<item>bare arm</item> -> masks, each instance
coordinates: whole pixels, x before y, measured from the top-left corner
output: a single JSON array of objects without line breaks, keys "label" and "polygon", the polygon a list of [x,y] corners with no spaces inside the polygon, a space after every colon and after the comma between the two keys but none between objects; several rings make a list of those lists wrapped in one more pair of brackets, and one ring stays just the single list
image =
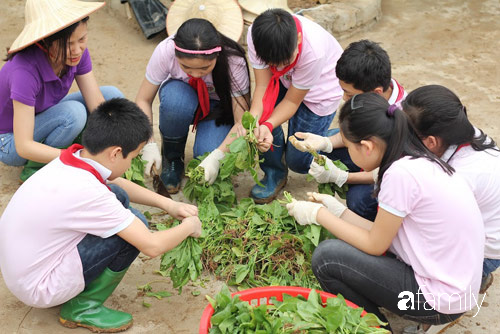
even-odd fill
[{"label": "bare arm", "polygon": [[173,201],[173,200],[158,194],[148,189],[138,185],[130,181],[120,177],[113,180],[109,183],[116,184],[126,191],[129,196],[131,202],[159,208],[165,211],[175,218],[180,219],[191,216],[198,216],[198,210],[196,206],[189,204]]},{"label": "bare arm", "polygon": [[[153,116],[152,107],[153,101],[159,89],[159,85],[155,85],[151,83],[145,78],[144,78],[136,97],[136,103],[143,111],[147,115],[149,119],[151,124],[153,124]],[[154,142],[153,136],[148,142]]]},{"label": "bare arm", "polygon": [[241,120],[244,112],[248,110],[248,105],[247,101],[248,101],[249,94],[232,98],[234,125],[231,129],[227,135],[224,140],[218,148],[220,150],[224,152],[229,152],[228,146],[239,136],[244,135],[244,130],[242,129]]},{"label": "bare arm", "polygon": [[368,172],[362,171],[360,172],[349,172],[348,177],[346,182],[349,184],[374,184],[374,180],[372,171]]},{"label": "bare arm", "polygon": [[268,121],[276,127],[282,124],[291,118],[297,111],[304,98],[309,91],[296,88],[291,85],[288,90],[282,101],[276,106],[271,116]]},{"label": "bare arm", "polygon": [[183,220],[181,224],[167,230],[151,233],[151,231],[137,218],[126,228],[118,233],[119,236],[137,248],[141,252],[150,257],[155,257],[164,253],[174,248],[189,236],[199,237],[201,229],[201,224],[198,217],[193,216]]},{"label": "bare arm", "polygon": [[342,138],[339,131],[338,133],[337,133],[333,135],[334,136],[329,137],[332,143],[332,145],[333,149],[338,148],[342,148],[346,146],[343,143]]},{"label": "bare arm", "polygon": [[251,114],[255,117],[260,118],[263,111],[263,107],[262,100],[269,82],[272,76],[271,70],[269,68],[261,69],[254,69],[255,83],[255,88],[252,101],[250,110]]},{"label": "bare arm", "polygon": [[364,252],[368,254],[379,256],[383,254],[389,247],[393,239],[396,235],[402,223],[403,218],[394,215],[380,208],[373,224],[372,228],[368,230],[344,219],[353,219],[352,213],[342,214],[342,219],[337,217],[332,214],[325,208],[321,208],[318,212],[316,220],[324,227],[338,238],[346,242]]},{"label": "bare arm", "polygon": [[35,141],[33,139],[35,119],[35,114],[34,107],[29,106],[17,101],[13,100],[14,117],[13,118],[13,130],[16,149],[17,153],[23,158],[37,162],[43,163],[47,163],[58,157],[60,154],[61,150]]},{"label": "bare arm", "polygon": [[90,112],[94,111],[103,101],[104,103],[104,98],[101,92],[95,77],[92,71],[91,71],[83,75],[79,75],[75,77],[76,82],[85,101],[87,108]]}]

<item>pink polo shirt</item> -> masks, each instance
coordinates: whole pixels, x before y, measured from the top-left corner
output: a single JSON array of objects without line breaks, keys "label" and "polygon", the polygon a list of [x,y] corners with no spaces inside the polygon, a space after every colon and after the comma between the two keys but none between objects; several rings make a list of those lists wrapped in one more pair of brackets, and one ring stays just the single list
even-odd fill
[{"label": "pink polo shirt", "polygon": [[[320,116],[324,116],[332,114],[336,111],[342,99],[343,91],[336,76],[335,68],[338,60],[343,52],[342,48],[335,38],[318,24],[300,15],[295,17],[297,17],[302,25],[303,39],[302,41],[303,45],[301,53],[294,68],[285,74],[280,79],[281,83],[288,89],[292,84],[296,89],[309,90],[303,101],[306,106],[314,113]],[[248,54],[250,62],[255,69],[263,69],[269,67],[256,54],[251,31],[252,26],[250,26],[247,34]]]},{"label": "pink polo shirt", "polygon": [[[44,308],[61,304],[74,297],[84,289],[84,280],[82,266],[77,247],[78,243],[89,233],[103,238],[107,238],[123,230],[131,224],[135,216],[119,202],[114,194],[92,174],[85,170],[66,165],[57,158],[48,164],[22,184],[11,199],[0,219],[0,268],[7,287],[20,300],[30,306]],[[83,159],[94,167],[105,180],[112,173],[103,166],[92,160]],[[80,156],[78,151],[75,156]]]},{"label": "pink polo shirt", "polygon": [[378,198],[380,208],[404,219],[389,249],[401,260],[413,268],[416,280],[423,294],[418,297],[425,298],[428,304],[441,313],[448,314],[462,313],[475,307],[473,294],[477,300],[481,280],[484,244],[484,231],[480,212],[473,195],[463,178],[456,173],[450,176],[443,171],[439,165],[424,158],[412,159],[405,157],[394,162],[384,174]]},{"label": "pink polo shirt", "polygon": [[[188,83],[189,79],[188,75],[182,70],[175,55],[175,44],[173,40],[174,36],[170,36],[158,44],[153,53],[146,68],[146,78],[152,85],[160,85],[165,81],[172,79],[181,80]],[[245,59],[237,56],[230,56],[228,59],[232,80],[231,85],[231,94],[234,98],[248,93],[250,89],[250,80],[247,71]],[[220,100],[216,93],[211,73],[201,78],[206,84],[211,99]]]}]

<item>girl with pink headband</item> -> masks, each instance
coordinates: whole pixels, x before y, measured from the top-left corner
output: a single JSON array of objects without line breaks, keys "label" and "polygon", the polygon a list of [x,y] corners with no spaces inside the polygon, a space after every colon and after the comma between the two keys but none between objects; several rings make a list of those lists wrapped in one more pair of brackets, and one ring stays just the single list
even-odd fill
[{"label": "girl with pink headband", "polygon": [[143,159],[148,161],[145,173],[150,176],[154,164],[160,175],[162,190],[172,194],[178,192],[184,171],[184,151],[190,125],[197,131],[192,155],[196,157],[211,152],[203,163],[205,168],[207,181],[213,182],[218,174],[219,162],[223,157],[229,143],[236,138],[229,133],[236,133],[244,111],[249,109],[250,89],[249,71],[244,49],[236,42],[218,32],[210,22],[204,19],[195,18],[188,20],[181,25],[175,35],[167,38],[157,46],[147,65],[145,77],[136,98],[136,102],[153,121],[152,103],[157,93],[160,101],[159,126],[162,137],[162,154],[152,137],[143,150]]}]

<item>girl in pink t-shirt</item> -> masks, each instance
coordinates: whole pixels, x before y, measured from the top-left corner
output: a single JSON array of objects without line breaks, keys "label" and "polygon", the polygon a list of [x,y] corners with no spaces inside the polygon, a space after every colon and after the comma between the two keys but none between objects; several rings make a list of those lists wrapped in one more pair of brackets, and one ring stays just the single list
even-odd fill
[{"label": "girl in pink t-shirt", "polygon": [[193,152],[195,157],[211,152],[202,164],[205,169],[205,178],[212,183],[218,174],[219,162],[223,157],[229,143],[236,138],[230,134],[235,133],[239,127],[233,125],[240,123],[244,111],[248,110],[250,93],[249,72],[244,50],[238,43],[223,35],[207,20],[195,18],[186,21],[179,28],[175,36],[168,37],[157,46],[148,64],[145,77],[136,98],[136,102],[152,120],[152,103],[157,92],[160,99],[159,126],[162,137],[162,156],[152,137],[143,150],[143,159],[147,160],[146,174],[150,175],[153,165],[161,171],[160,180],[168,193],[176,193],[179,189],[184,170],[184,151],[190,125],[197,131]]},{"label": "girl in pink t-shirt", "polygon": [[416,89],[410,93],[403,103],[403,110],[407,113],[425,145],[434,153],[455,168],[457,173],[465,178],[472,190],[481,212],[483,219],[486,239],[481,288],[480,293],[484,293],[491,284],[493,279],[492,272],[500,266],[500,152],[495,142],[479,129],[475,129],[468,119],[465,106],[461,102],[457,95],[447,88],[439,85],[428,85]]},{"label": "girl in pink t-shirt", "polygon": [[287,205],[290,214],[294,216],[299,224],[321,224],[339,239],[323,241],[315,250],[312,259],[313,271],[323,289],[332,293],[340,293],[346,298],[378,315],[382,320],[386,320],[378,308],[383,307],[401,316],[421,323],[426,331],[430,325],[446,324],[457,319],[465,312],[476,306],[480,282],[484,243],[484,234],[481,216],[473,195],[466,183],[448,164],[442,161],[427,149],[413,130],[404,112],[375,93],[366,93],[353,96],[340,110],[339,122],[342,139],[354,163],[368,172],[380,167],[375,193],[379,201],[379,209],[374,223],[355,214],[331,196],[309,192],[309,198],[314,202],[296,201]]}]

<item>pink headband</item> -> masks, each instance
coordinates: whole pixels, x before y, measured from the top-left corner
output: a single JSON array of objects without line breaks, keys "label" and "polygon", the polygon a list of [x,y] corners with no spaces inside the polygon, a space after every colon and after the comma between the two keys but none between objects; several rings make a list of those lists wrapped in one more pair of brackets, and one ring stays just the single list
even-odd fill
[{"label": "pink headband", "polygon": [[221,46],[216,47],[212,49],[206,50],[189,50],[178,47],[174,42],[175,49],[178,51],[189,54],[208,54],[206,55],[212,54],[216,52],[220,52],[221,50]]}]

